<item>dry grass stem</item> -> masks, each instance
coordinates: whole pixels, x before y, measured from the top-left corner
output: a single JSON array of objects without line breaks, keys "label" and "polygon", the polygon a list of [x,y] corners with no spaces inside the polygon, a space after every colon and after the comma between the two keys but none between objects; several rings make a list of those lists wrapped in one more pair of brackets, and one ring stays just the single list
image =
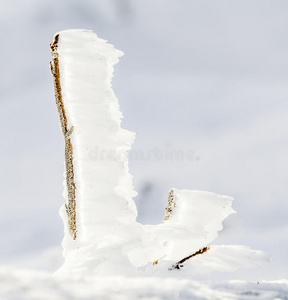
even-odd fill
[{"label": "dry grass stem", "polygon": [[58,48],[59,34],[54,36],[52,44],[50,44],[50,47],[52,55],[52,62],[50,62],[50,66],[54,81],[54,86],[56,103],[60,124],[61,131],[64,137],[65,145],[65,170],[66,184],[68,195],[68,200],[65,205],[68,219],[69,230],[71,234],[73,239],[75,240],[77,235],[76,218],[76,187],[74,179],[73,156],[73,149],[71,141],[71,135],[73,132],[73,125],[69,130],[67,127],[67,119],[62,98],[61,90],[60,77],[59,59]]}]

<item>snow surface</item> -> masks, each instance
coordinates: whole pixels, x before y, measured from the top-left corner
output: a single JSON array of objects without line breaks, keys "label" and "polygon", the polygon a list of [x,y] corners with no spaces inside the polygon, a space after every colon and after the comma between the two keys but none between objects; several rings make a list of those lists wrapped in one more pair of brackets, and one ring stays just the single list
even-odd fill
[{"label": "snow surface", "polygon": [[[76,215],[77,237],[75,242],[70,235],[64,204],[61,210],[65,228],[65,236],[63,242],[65,263],[56,273],[58,277],[75,275],[78,279],[88,274],[92,276],[138,275],[147,276],[167,275],[174,264],[201,249],[210,245],[218,236],[218,232],[223,229],[222,221],[234,211],[231,206],[233,198],[208,192],[172,189],[173,205],[171,216],[160,225],[142,225],[136,221],[137,211],[133,198],[136,194],[132,185],[132,179],[128,167],[128,151],[131,147],[135,134],[121,128],[121,115],[118,102],[111,88],[113,69],[122,53],[90,31],[84,30],[68,30],[59,33],[58,49],[60,69],[60,80],[64,105],[69,126],[75,127],[71,137],[73,149],[73,159],[76,189]],[[191,259],[192,263],[185,264],[186,272],[191,276],[208,275],[212,271],[233,271],[239,268],[258,266],[269,258],[264,253],[241,246],[212,246],[208,252]],[[66,185],[63,192],[66,197]]]},{"label": "snow surface", "polygon": [[52,276],[49,272],[26,269],[15,269],[0,267],[0,297],[4,300],[12,300],[16,299],[23,300],[36,300],[41,299],[46,300],[72,300],[85,299],[90,300],[101,299],[133,300],[137,299],[156,300],[178,299],[213,300],[217,299],[222,300],[252,300],[256,299],[267,300],[284,300],[288,299],[288,280],[254,282],[234,281],[227,282],[223,281],[194,281],[190,279],[168,278],[161,278],[157,277],[149,278],[143,278],[139,277],[129,278],[121,276],[113,277],[100,277],[96,279],[87,278],[83,277],[77,280],[70,279],[64,279],[60,280]]}]

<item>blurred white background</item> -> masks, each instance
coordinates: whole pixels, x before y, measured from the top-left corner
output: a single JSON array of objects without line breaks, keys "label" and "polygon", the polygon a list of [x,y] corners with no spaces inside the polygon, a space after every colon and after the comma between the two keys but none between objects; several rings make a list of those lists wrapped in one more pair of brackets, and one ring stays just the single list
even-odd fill
[{"label": "blurred white background", "polygon": [[[50,55],[49,45],[55,32],[73,28],[91,29],[125,53],[116,67],[112,85],[124,116],[123,127],[138,133],[132,152],[143,153],[143,159],[132,156],[130,166],[138,196],[135,200],[139,211],[138,222],[155,224],[162,222],[169,188],[206,190],[235,197],[234,206],[238,213],[228,218],[216,244],[244,244],[271,254],[271,262],[258,269],[239,271],[221,276],[228,279],[270,280],[288,277],[287,171],[288,131],[287,123],[288,109],[288,2],[284,0],[197,0],[145,0],[48,0],[0,0],[1,55],[0,146],[0,234],[1,238],[0,263],[43,268],[52,270],[61,264],[61,242],[63,235],[63,224],[57,212],[62,204],[64,147],[54,100],[53,82],[49,67]],[[181,160],[160,158],[153,155],[156,148],[163,153],[181,152],[194,154]]]}]

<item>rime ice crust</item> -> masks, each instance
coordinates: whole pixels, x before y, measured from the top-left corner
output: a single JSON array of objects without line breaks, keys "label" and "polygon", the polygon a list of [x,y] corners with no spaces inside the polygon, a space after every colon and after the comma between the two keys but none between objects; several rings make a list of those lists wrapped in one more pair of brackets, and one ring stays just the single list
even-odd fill
[{"label": "rime ice crust", "polygon": [[[119,105],[111,87],[111,82],[113,74],[113,66],[123,54],[91,31],[77,30],[60,31],[58,47],[60,66],[60,77],[63,101],[70,126],[74,126],[74,131],[71,137],[73,146],[73,157],[75,172],[76,195],[77,201],[76,208],[77,228],[78,238],[76,243],[82,246],[93,243],[103,243],[103,225],[105,229],[105,236],[117,238],[127,231],[125,223],[135,221],[137,213],[132,197],[136,195],[132,185],[132,178],[128,170],[127,152],[131,147],[134,140],[135,134],[120,127],[122,115],[119,109]],[[119,221],[125,215],[125,222]],[[66,240],[70,243],[66,233]],[[103,153],[107,155],[99,157]]]},{"label": "rime ice crust", "polygon": [[[132,184],[132,177],[129,172],[127,155],[135,138],[135,134],[121,127],[121,115],[118,102],[111,87],[114,66],[123,54],[91,31],[81,30],[67,30],[59,33],[58,50],[62,97],[68,121],[68,128],[75,128],[71,134],[76,190],[76,213],[77,239],[73,240],[70,235],[64,206],[60,211],[65,227],[65,236],[63,242],[65,263],[57,274],[75,275],[79,277],[86,275],[96,276],[153,274],[162,275],[167,273],[172,264],[208,245],[218,236],[218,232],[223,228],[222,221],[234,211],[231,206],[233,198],[226,196],[222,196],[209,192],[172,189],[169,194],[164,223],[157,225],[142,225],[136,222],[137,211],[133,198],[136,194]],[[193,273],[200,269],[229,271],[243,267],[258,265],[268,258],[262,253],[243,246],[215,246],[205,253],[188,262],[197,268],[188,269]],[[238,263],[227,260],[234,253]]]}]

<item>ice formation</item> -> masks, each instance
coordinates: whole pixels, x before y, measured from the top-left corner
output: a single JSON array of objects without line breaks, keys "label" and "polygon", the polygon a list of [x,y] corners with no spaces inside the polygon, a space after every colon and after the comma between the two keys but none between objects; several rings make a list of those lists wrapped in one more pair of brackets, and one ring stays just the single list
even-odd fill
[{"label": "ice formation", "polygon": [[[216,239],[222,227],[222,221],[234,211],[231,206],[233,198],[208,192],[171,189],[165,219],[161,225],[142,225],[136,222],[137,211],[133,198],[136,194],[132,184],[132,177],[128,169],[128,152],[134,140],[134,133],[121,128],[121,115],[118,102],[111,87],[114,66],[123,54],[91,31],[83,30],[67,30],[57,34],[57,43],[52,44],[53,50],[59,61],[59,67],[62,99],[69,127],[74,128],[69,134],[73,150],[73,163],[76,204],[75,208],[77,237],[70,234],[65,206],[62,207],[61,212],[65,227],[65,236],[63,242],[65,263],[58,273],[85,275],[146,274],[167,274],[174,266],[183,267],[176,263],[201,249],[209,246],[202,255],[196,255],[186,261],[188,271],[205,270],[231,271],[238,268],[256,266],[267,260],[267,256],[260,251],[256,251],[244,246],[210,246],[212,241]],[[65,183],[66,206],[68,199],[67,188]]]}]

